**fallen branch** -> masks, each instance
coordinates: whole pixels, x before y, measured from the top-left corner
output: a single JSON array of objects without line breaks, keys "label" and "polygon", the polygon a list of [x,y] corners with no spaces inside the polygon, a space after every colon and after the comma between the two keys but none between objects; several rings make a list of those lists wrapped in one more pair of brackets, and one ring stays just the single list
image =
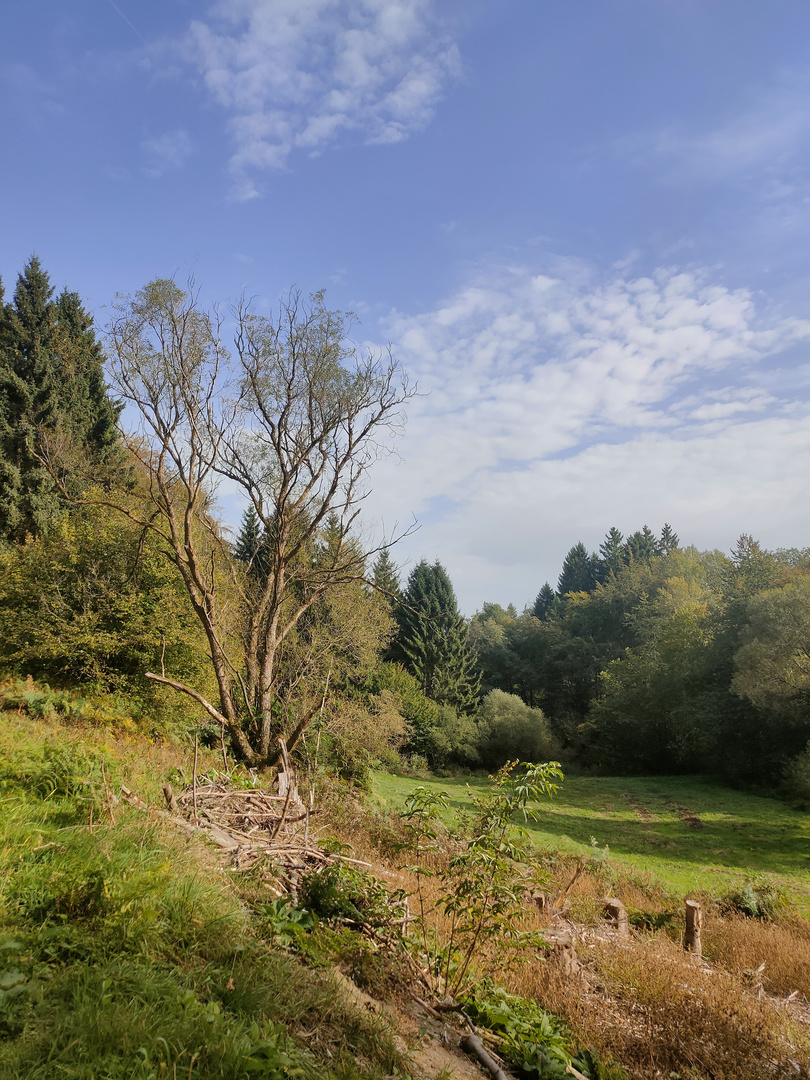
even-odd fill
[{"label": "fallen branch", "polygon": [[463,1037],[460,1044],[463,1050],[476,1058],[490,1073],[495,1080],[512,1080],[509,1074],[505,1072],[487,1050],[479,1036],[470,1034]]}]

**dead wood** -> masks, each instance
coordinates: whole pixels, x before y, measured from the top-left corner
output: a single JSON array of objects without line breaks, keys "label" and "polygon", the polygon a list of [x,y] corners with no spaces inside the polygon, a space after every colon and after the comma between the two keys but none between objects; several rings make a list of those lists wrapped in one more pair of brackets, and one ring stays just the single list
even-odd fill
[{"label": "dead wood", "polygon": [[478,1060],[490,1073],[495,1080],[512,1080],[511,1076],[504,1070],[486,1049],[480,1037],[472,1033],[463,1037],[460,1044],[463,1050]]}]

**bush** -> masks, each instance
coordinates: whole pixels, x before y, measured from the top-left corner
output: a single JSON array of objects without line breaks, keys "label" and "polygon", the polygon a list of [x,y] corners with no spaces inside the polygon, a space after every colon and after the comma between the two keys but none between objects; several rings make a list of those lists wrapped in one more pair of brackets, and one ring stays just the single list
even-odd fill
[{"label": "bush", "polygon": [[544,762],[559,757],[559,751],[542,711],[528,706],[517,696],[496,689],[491,691],[485,698],[478,712],[478,735],[481,760],[489,768],[498,768],[506,762],[514,759],[533,762]]}]

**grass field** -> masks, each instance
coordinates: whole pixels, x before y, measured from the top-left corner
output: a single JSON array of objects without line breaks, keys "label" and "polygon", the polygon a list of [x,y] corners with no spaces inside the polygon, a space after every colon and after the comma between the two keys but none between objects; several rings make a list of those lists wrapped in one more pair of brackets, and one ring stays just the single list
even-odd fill
[{"label": "grass field", "polygon": [[[577,855],[592,850],[591,837],[601,847],[608,846],[610,859],[653,875],[676,893],[719,897],[757,877],[766,876],[788,891],[797,909],[810,915],[810,815],[796,810],[779,801],[738,792],[698,777],[567,777],[554,799],[539,805],[539,819],[527,827],[539,848]],[[452,815],[470,808],[469,792],[487,784],[486,778],[418,780],[376,772],[373,782],[374,795],[388,808],[397,808],[418,784],[450,794]]]}]

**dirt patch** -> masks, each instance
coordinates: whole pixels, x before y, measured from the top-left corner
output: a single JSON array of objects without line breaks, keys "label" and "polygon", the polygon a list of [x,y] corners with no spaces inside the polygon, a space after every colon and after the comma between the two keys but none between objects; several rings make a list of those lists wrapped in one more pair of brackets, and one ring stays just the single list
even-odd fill
[{"label": "dirt patch", "polygon": [[621,797],[627,801],[631,807],[637,819],[642,822],[647,823],[652,822],[654,818],[648,807],[635,795],[629,792],[622,792]]},{"label": "dirt patch", "polygon": [[704,828],[705,824],[697,814],[680,804],[666,797],[664,801],[668,808],[675,812],[679,820],[685,823],[689,828],[698,829]]}]

